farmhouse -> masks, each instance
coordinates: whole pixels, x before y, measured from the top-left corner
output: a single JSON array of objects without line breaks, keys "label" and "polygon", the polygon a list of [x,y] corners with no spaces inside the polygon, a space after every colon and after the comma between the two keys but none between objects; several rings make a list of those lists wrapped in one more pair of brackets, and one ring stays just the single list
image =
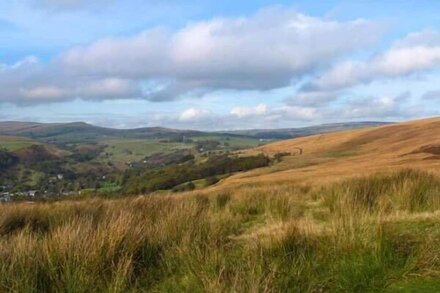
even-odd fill
[{"label": "farmhouse", "polygon": [[7,202],[11,201],[11,194],[8,192],[4,192],[0,194],[0,203],[3,202]]}]

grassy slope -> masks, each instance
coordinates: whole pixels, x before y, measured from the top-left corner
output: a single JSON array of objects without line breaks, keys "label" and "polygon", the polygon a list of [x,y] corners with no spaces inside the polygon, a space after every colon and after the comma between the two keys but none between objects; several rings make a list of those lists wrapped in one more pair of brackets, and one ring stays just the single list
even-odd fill
[{"label": "grassy slope", "polygon": [[30,139],[20,137],[10,136],[0,136],[0,148],[4,148],[9,151],[15,151],[23,149],[32,145],[38,145],[42,143],[40,143]]},{"label": "grassy slope", "polygon": [[373,292],[381,291],[404,292],[408,289],[436,291],[440,288],[436,278],[440,277],[439,247],[440,231],[439,201],[440,179],[426,173],[405,172],[390,176],[378,176],[317,188],[305,185],[283,184],[272,186],[263,184],[222,190],[218,192],[202,191],[173,196],[168,194],[115,200],[86,200],[78,202],[0,205],[0,290],[18,292],[89,292],[92,288],[96,292]]},{"label": "grassy slope", "polygon": [[[348,177],[363,175],[409,167],[428,169],[439,173],[440,161],[438,155],[416,152],[421,148],[428,145],[440,145],[440,119],[436,118],[372,128],[319,135],[277,142],[248,151],[252,153],[264,152],[269,155],[273,155],[278,152],[291,152],[292,156],[285,157],[282,163],[272,168],[239,174],[228,179],[224,184],[239,184],[257,182],[277,183],[287,180],[301,182],[320,182],[324,183]],[[299,155],[299,148],[303,149],[303,154]]]},{"label": "grassy slope", "polygon": [[64,156],[69,155],[69,152],[61,149],[53,145],[47,144],[42,143],[38,141],[23,137],[11,136],[0,136],[0,148],[4,148],[9,151],[13,152],[22,150],[27,148],[33,145],[44,145],[47,151],[56,156]]},{"label": "grassy slope", "polygon": [[180,148],[184,148],[186,145],[179,143],[162,143],[155,139],[110,139],[98,141],[101,144],[106,145],[104,152],[109,153],[109,158],[100,157],[100,160],[110,161],[121,167],[125,165],[128,162],[140,161],[147,156],[157,153],[163,152],[166,153]]},{"label": "grassy slope", "polygon": [[99,144],[106,145],[104,152],[108,153],[109,157],[102,156],[98,159],[101,161],[110,161],[122,168],[129,162],[139,161],[146,157],[155,153],[165,153],[174,151],[180,149],[189,149],[194,148],[196,141],[217,140],[222,143],[226,142],[230,145],[229,149],[237,148],[254,147],[261,143],[258,139],[238,137],[231,137],[227,140],[225,136],[219,135],[200,135],[195,137],[190,137],[195,143],[161,142],[161,139],[138,139],[122,138],[102,139],[98,141]]},{"label": "grassy slope", "polygon": [[[422,153],[406,155],[424,145],[439,143],[438,120],[427,120],[393,126],[307,138],[272,144],[255,150],[273,154],[280,151],[294,151],[297,146],[304,148],[304,155],[288,157],[281,163],[266,169],[236,175],[213,188],[177,195],[166,194],[115,200],[92,200],[38,204],[17,204],[0,206],[0,289],[19,292],[40,291],[61,291],[88,292],[92,288],[99,292],[151,291],[156,292],[429,292],[438,292],[440,272],[440,178],[436,174],[437,160],[424,160],[432,155]],[[383,170],[392,171],[390,175],[359,176],[362,170],[371,173]],[[411,171],[393,172],[409,166],[426,169],[430,172]]]},{"label": "grassy slope", "polygon": [[192,139],[195,141],[212,140],[217,140],[221,142],[222,143],[227,143],[233,148],[248,148],[255,147],[261,144],[260,140],[256,138],[249,137],[222,135],[208,134],[206,135],[196,136]]}]

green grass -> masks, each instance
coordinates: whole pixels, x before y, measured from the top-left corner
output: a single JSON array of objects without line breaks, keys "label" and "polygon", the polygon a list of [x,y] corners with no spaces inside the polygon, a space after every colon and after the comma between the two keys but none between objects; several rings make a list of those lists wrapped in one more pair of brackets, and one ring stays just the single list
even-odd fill
[{"label": "green grass", "polygon": [[31,146],[41,144],[39,143],[34,141],[28,140],[23,140],[19,139],[15,140],[2,140],[0,136],[0,148],[3,148],[9,151],[15,151],[23,149]]},{"label": "green grass", "polygon": [[110,154],[108,158],[101,156],[99,160],[106,161],[110,161],[116,164],[121,165],[131,162],[139,161],[148,156],[153,154],[162,152],[165,153],[184,148],[189,148],[193,146],[180,143],[163,143],[156,139],[112,139],[108,140],[103,140],[98,143],[107,145],[104,151]]},{"label": "green grass", "polygon": [[[219,141],[223,146],[226,142],[229,146],[225,146],[224,149],[227,150],[247,148],[255,147],[263,143],[258,139],[249,137],[231,136],[227,135],[223,135],[207,134],[208,135],[203,135],[191,137],[191,139],[195,142],[199,141],[214,140]],[[264,142],[268,144],[268,141]]]},{"label": "green grass", "polygon": [[202,190],[173,196],[167,193],[114,200],[94,199],[48,203],[0,205],[0,291],[25,292],[155,292],[436,292],[439,287],[440,265],[440,224],[438,198],[439,178],[424,172],[404,171],[394,174],[358,178],[319,188],[290,184],[240,186],[208,192]]},{"label": "green grass", "polygon": [[[225,136],[217,135],[204,135],[200,136],[192,137],[193,143],[163,142],[159,139],[128,139],[130,138],[112,139],[100,140],[98,143],[106,146],[104,153],[97,159],[102,162],[111,162],[115,164],[119,167],[125,167],[126,163],[139,161],[148,156],[157,153],[168,153],[180,149],[193,149],[198,141],[213,140],[217,140],[223,144],[228,143],[229,145],[219,149],[225,151],[239,148],[252,147],[256,146],[260,144],[259,140],[251,138],[231,137],[227,140]],[[109,157],[105,156],[105,152],[109,154]]]},{"label": "green grass", "polygon": [[36,186],[44,176],[44,173],[40,172],[32,171],[29,182],[27,183],[31,186]]},{"label": "green grass", "polygon": [[440,292],[440,278],[436,278],[430,277],[432,278],[428,278],[412,279],[403,281],[392,285],[387,291],[397,293],[421,293],[436,292]]}]

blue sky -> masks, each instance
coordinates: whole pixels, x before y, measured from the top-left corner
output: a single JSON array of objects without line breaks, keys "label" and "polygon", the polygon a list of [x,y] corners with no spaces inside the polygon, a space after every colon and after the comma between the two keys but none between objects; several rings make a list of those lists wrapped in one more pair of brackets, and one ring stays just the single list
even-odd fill
[{"label": "blue sky", "polygon": [[55,122],[82,121],[104,126],[123,128],[159,126],[208,130],[230,129],[296,127],[323,123],[372,120],[399,121],[440,115],[440,1],[279,1],[135,0],[12,0],[0,2],[0,120]]}]

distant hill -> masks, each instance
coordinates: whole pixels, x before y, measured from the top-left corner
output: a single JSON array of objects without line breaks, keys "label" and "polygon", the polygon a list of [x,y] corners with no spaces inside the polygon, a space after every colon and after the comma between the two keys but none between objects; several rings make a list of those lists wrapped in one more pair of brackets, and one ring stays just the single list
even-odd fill
[{"label": "distant hill", "polygon": [[94,141],[103,138],[149,138],[154,137],[159,138],[163,137],[166,138],[185,135],[190,136],[201,133],[201,132],[189,130],[179,130],[156,127],[151,127],[132,129],[115,129],[95,126],[83,122],[65,123],[44,123],[22,122],[0,122],[0,135],[12,135],[36,139],[52,143],[61,142],[81,142]]},{"label": "distant hill", "polygon": [[368,121],[364,122],[353,122],[341,123],[325,124],[313,126],[297,128],[269,129],[261,129],[241,130],[228,132],[226,133],[248,136],[261,139],[286,139],[307,136],[315,134],[333,132],[354,129],[362,128],[379,126],[388,124],[392,124],[388,122],[373,122]]},{"label": "distant hill", "polygon": [[[51,143],[59,143],[92,142],[104,138],[162,138],[189,137],[208,135],[212,134],[213,132],[207,132],[191,130],[182,130],[159,127],[150,127],[131,129],[117,129],[101,127],[96,126],[82,122],[64,123],[45,123],[23,122],[0,122],[0,135],[9,135],[25,137]],[[258,139],[268,139],[273,140],[299,137],[322,133],[383,125],[388,123],[382,122],[351,122],[347,123],[328,124],[299,128],[273,129],[262,129],[214,132],[216,135],[224,135],[242,137],[248,137]]]},{"label": "distant hill", "polygon": [[440,118],[434,118],[389,125],[315,135],[276,142],[245,151],[249,154],[262,153],[271,156],[278,154],[285,154],[280,163],[270,168],[238,174],[229,178],[227,182],[240,184],[269,182],[274,185],[284,181],[295,182],[324,182],[379,172],[395,171],[409,168],[427,170],[439,173],[440,167]]}]

